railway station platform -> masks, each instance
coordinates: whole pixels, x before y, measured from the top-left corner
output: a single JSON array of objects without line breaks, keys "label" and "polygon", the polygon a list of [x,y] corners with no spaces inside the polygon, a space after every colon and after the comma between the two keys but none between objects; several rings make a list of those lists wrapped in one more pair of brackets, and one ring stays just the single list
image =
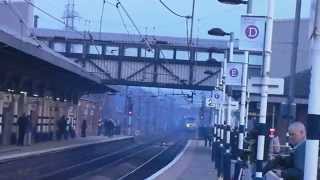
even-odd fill
[{"label": "railway station platform", "polygon": [[31,156],[42,155],[47,153],[60,152],[64,151],[92,145],[101,144],[105,143],[126,140],[133,138],[130,136],[124,136],[118,135],[116,136],[109,137],[103,136],[88,136],[84,138],[80,137],[72,139],[56,141],[51,141],[40,143],[33,144],[28,146],[18,146],[14,145],[4,146],[0,146],[0,162],[2,162],[8,160],[17,159]]},{"label": "railway station platform", "polygon": [[190,140],[184,149],[173,161],[163,168],[156,173],[146,179],[149,180],[194,180],[198,179],[205,180],[209,180],[218,179],[216,170],[214,169],[214,165],[211,161],[211,152],[210,147],[205,147],[203,141],[195,140]]}]

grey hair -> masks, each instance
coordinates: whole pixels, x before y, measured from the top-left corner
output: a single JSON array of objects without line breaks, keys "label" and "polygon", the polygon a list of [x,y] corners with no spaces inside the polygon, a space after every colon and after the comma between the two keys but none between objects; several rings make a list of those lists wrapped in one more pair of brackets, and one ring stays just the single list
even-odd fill
[{"label": "grey hair", "polygon": [[296,121],[297,122],[292,122],[294,123],[290,124],[288,129],[289,131],[293,131],[297,130],[298,131],[302,131],[305,135],[306,133],[306,128],[304,124],[302,122]]}]

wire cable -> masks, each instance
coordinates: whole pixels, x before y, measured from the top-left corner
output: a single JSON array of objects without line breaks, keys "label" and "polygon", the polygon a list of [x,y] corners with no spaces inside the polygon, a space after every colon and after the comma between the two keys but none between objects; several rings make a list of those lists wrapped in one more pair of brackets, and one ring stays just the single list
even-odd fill
[{"label": "wire cable", "polygon": [[120,5],[116,4],[112,3],[113,2],[106,1],[104,2],[114,7],[116,7],[118,13],[120,17],[121,22],[128,35],[129,36],[130,36],[130,32],[128,28],[126,23],[125,22],[124,18],[119,8],[117,7]]},{"label": "wire cable", "polygon": [[[40,11],[49,17],[64,25],[69,29],[74,32],[82,36],[82,37],[86,37],[86,34],[82,32],[72,29],[69,27],[67,27],[67,24],[62,20],[52,15],[46,11],[37,6],[33,3],[27,0],[23,0],[27,3]],[[91,41],[93,40],[93,36],[92,35],[89,31],[87,32]],[[96,47],[98,54],[100,54],[100,51],[98,49],[96,44],[93,45]]]},{"label": "wire cable", "polygon": [[117,8],[117,11],[120,17],[122,24],[126,31],[127,31],[128,35],[130,35],[130,31],[129,31],[127,26],[124,20],[124,18],[119,8]]},{"label": "wire cable", "polygon": [[[27,3],[40,11],[49,17],[50,17],[55,20],[61,23],[62,24],[64,24],[67,28],[76,33],[80,35],[84,38],[85,41],[86,39],[86,33],[81,32],[74,29],[72,29],[69,27],[68,26],[64,21],[52,15],[46,11],[37,6],[33,3],[27,0],[23,0]],[[87,32],[89,36],[89,41],[91,41],[96,50],[98,55],[100,55],[100,57],[104,56],[102,55],[102,51],[99,50],[98,47],[94,41],[93,35],[89,31]],[[105,73],[107,72],[102,72]]]},{"label": "wire cable", "polygon": [[[121,7],[122,11],[123,10],[130,21],[131,23],[134,27],[138,33],[141,38],[143,39],[143,36],[139,29],[132,18],[128,12],[125,8],[120,1],[121,0],[117,0],[116,8],[117,6],[117,8]],[[149,39],[145,39],[144,41],[146,44],[148,48],[148,50],[152,50],[152,48],[149,41],[147,40]]]},{"label": "wire cable", "polygon": [[[27,0],[24,0],[24,1],[35,8],[49,17],[66,26],[66,28],[71,29],[71,27],[67,25],[65,21],[61,19],[56,17],[44,10],[37,6],[33,3]],[[84,34],[80,32],[75,30],[71,30],[78,33],[82,35]]]},{"label": "wire cable", "polygon": [[59,21],[61,23],[66,24],[63,20],[54,16],[50,14],[44,10],[40,8],[33,3],[29,1],[25,0],[24,1],[32,6],[46,15],[56,20],[57,21]]},{"label": "wire cable", "polygon": [[189,47],[189,42],[188,44],[189,40],[189,23],[187,18],[186,21],[186,39],[188,47]]},{"label": "wire cable", "polygon": [[195,2],[195,0],[193,0],[192,10],[191,21],[190,30],[191,28],[190,33],[190,35],[189,42],[188,42],[190,47],[191,46],[192,46],[193,35],[193,31],[194,17]]},{"label": "wire cable", "polygon": [[99,25],[99,40],[101,40],[102,25],[102,21],[104,14],[104,10],[106,2],[106,0],[103,0],[102,8],[101,13]]},{"label": "wire cable", "polygon": [[[4,1],[4,4],[7,5],[8,9],[12,12],[17,19],[19,19],[19,21],[21,25],[20,34],[21,32],[21,40],[23,36],[23,29],[22,31],[23,25],[26,29],[26,31],[29,31],[29,27],[28,26],[25,22],[22,17],[16,10],[12,5],[10,0],[8,3],[8,1]],[[33,36],[32,32],[28,32],[30,33],[30,37],[36,42],[38,47],[42,47],[43,43],[37,39]]]},{"label": "wire cable", "polygon": [[106,3],[112,6],[116,7],[116,4],[112,3],[108,1],[105,1]]},{"label": "wire cable", "polygon": [[177,16],[183,18],[187,18],[187,19],[191,17],[189,16],[184,16],[179,14],[175,12],[171,9],[161,0],[158,1],[168,10],[168,11]]}]

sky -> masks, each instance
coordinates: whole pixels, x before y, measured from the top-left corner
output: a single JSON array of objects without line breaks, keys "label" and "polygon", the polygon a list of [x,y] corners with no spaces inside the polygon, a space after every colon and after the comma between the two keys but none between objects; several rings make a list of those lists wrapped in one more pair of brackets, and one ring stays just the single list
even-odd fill
[{"label": "sky", "polygon": [[[186,19],[175,16],[162,6],[159,0],[119,0],[128,12],[142,34],[182,37],[186,37]],[[228,5],[219,3],[217,0],[196,0],[195,9],[193,36],[195,38],[204,38],[208,39],[213,37],[207,36],[207,31],[214,27],[219,27],[228,32],[234,31],[237,39],[240,29],[240,15],[246,14],[246,5]],[[99,31],[99,21],[101,16],[103,0],[75,0],[75,9],[79,16],[76,22],[76,28],[79,30]],[[102,24],[102,32],[128,33],[122,22],[118,11],[116,7],[106,2]],[[44,10],[57,17],[62,18],[68,0],[34,0],[35,4]],[[287,19],[294,18],[295,8],[295,0],[275,0],[275,19]],[[162,0],[165,4],[179,14],[184,15],[191,15],[192,5],[192,0]],[[62,29],[63,25],[45,15],[38,11],[34,12],[40,16],[39,27],[55,28]],[[253,15],[266,15],[267,7],[267,0],[253,0]],[[122,16],[130,34],[137,34],[137,32],[133,27],[123,10],[119,9]],[[305,18],[309,17],[310,4],[311,0],[302,1],[302,17]],[[117,0],[108,0],[106,1],[115,4]]]},{"label": "sky", "polygon": [[[186,23],[185,19],[174,15],[164,8],[158,0],[119,0],[128,12],[142,34],[167,36],[182,37],[186,37]],[[219,3],[217,0],[196,0],[193,36],[195,38],[202,38],[209,39],[214,38],[207,35],[207,31],[214,27],[219,27],[223,29],[227,32],[235,32],[235,37],[238,38],[240,29],[240,15],[246,14],[246,5],[228,5]],[[75,9],[79,17],[76,22],[76,30],[87,30],[99,32],[99,21],[101,16],[103,0],[75,0]],[[117,0],[106,0],[102,25],[102,32],[124,33],[137,34],[137,32],[133,27],[125,13],[122,9],[118,9],[114,6],[110,5],[108,2],[115,4]],[[34,0],[35,4],[47,12],[58,18],[62,17],[68,0]],[[275,19],[293,19],[295,12],[295,0],[275,0]],[[183,15],[191,15],[192,5],[192,0],[162,0],[165,4],[177,13]],[[40,15],[39,23],[39,27],[61,29],[65,27],[60,23],[35,9],[35,14]],[[267,9],[267,0],[253,0],[253,15],[266,15]],[[302,1],[302,18],[308,18],[311,0]],[[156,93],[158,92],[157,88],[151,88],[150,90]],[[119,11],[123,18],[125,26],[122,23]],[[166,93],[172,90],[159,90]],[[181,92],[181,90],[176,90],[175,93]],[[183,91],[189,93],[189,91]]]}]

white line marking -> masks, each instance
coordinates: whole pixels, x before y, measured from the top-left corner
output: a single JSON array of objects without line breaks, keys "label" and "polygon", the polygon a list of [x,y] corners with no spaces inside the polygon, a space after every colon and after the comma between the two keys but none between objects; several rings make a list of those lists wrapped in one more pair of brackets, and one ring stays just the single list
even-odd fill
[{"label": "white line marking", "polygon": [[154,174],[144,180],[153,180],[159,176],[163,173],[168,169],[174,165],[182,156],[185,152],[188,147],[190,146],[191,142],[192,141],[188,141],[187,145],[185,147],[181,153],[172,161],[166,166],[161,169]]}]

